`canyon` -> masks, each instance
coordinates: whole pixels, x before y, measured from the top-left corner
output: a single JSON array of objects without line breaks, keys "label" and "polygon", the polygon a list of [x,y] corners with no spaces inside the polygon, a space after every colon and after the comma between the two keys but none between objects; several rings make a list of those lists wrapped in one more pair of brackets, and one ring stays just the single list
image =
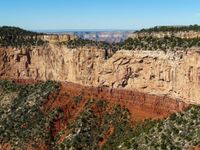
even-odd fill
[{"label": "canyon", "polygon": [[[20,36],[11,44],[6,40],[12,38],[9,35],[0,37],[2,44],[0,47],[0,97],[1,105],[0,112],[2,115],[0,122],[0,129],[3,135],[0,139],[0,149],[24,148],[31,149],[68,149],[72,148],[77,149],[88,147],[94,148],[95,146],[101,149],[127,149],[130,145],[134,148],[139,146],[154,147],[156,142],[161,148],[167,137],[171,137],[167,144],[171,149],[181,146],[182,149],[189,149],[199,145],[199,113],[200,95],[198,90],[200,85],[200,51],[199,47],[188,47],[182,50],[181,47],[173,49],[143,50],[138,48],[133,50],[127,50],[125,46],[134,45],[134,41],[129,39],[124,42],[125,47],[112,43],[111,47],[120,46],[115,52],[108,44],[100,45],[96,42],[81,39],[77,36],[71,35],[42,34],[29,36],[25,34],[25,36]],[[193,32],[185,32],[175,33],[167,32],[137,33],[132,33],[132,38],[139,42],[140,46],[147,42],[150,46],[152,41],[144,41],[150,37],[155,37],[157,39],[174,36],[185,39],[189,39],[198,38],[198,34],[193,34]],[[166,49],[169,45],[169,39],[165,40]],[[171,44],[174,42],[181,43],[172,38]],[[190,45],[190,41],[186,44]],[[149,137],[148,141],[145,137]]]},{"label": "canyon", "polygon": [[[200,88],[200,49],[196,48],[192,48],[186,51],[166,51],[168,52],[160,51],[136,51],[120,50],[115,53],[109,58],[105,59],[105,50],[94,47],[81,47],[72,49],[65,46],[56,45],[53,41],[48,44],[49,45],[25,48],[12,48],[0,47],[0,74],[1,78],[12,79],[30,79],[46,81],[47,80],[52,80],[66,82],[71,82],[87,86],[102,87],[107,87],[111,89],[118,89],[135,90],[141,92],[179,99],[185,102],[195,104],[199,104],[200,102],[199,98],[200,96],[198,89]],[[52,40],[56,38],[48,38]]]},{"label": "canyon", "polygon": [[91,31],[87,32],[77,32],[74,34],[83,39],[91,40],[99,42],[101,41],[109,43],[117,43],[122,42],[132,35],[132,32],[134,31]]}]

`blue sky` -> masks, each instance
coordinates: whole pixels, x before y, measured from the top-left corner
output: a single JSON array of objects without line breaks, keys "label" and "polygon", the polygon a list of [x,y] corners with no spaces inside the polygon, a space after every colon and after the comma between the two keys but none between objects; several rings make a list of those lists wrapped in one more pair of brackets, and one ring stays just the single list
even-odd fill
[{"label": "blue sky", "polygon": [[177,25],[200,24],[200,0],[0,0],[0,26],[4,25],[17,26],[24,28],[33,30],[38,29],[107,29],[136,29],[150,27],[157,25]]}]

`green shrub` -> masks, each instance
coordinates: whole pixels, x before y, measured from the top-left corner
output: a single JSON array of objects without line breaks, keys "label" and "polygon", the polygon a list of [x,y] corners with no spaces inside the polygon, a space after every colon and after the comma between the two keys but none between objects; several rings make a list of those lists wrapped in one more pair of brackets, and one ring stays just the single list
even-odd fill
[{"label": "green shrub", "polygon": [[17,97],[12,101],[10,105],[9,104],[1,114],[0,125],[0,134],[1,132],[0,141],[3,143],[10,143],[14,147],[19,147],[21,148],[28,143],[32,143],[37,145],[38,141],[50,141],[51,136],[49,132],[50,124],[53,118],[60,112],[56,110],[50,110],[45,114],[41,110],[41,108],[46,99],[50,92],[54,92],[58,90],[59,86],[57,83],[49,81],[48,82],[40,83],[32,85],[19,85],[9,81],[0,81],[0,88],[5,92],[17,92],[19,93]]}]

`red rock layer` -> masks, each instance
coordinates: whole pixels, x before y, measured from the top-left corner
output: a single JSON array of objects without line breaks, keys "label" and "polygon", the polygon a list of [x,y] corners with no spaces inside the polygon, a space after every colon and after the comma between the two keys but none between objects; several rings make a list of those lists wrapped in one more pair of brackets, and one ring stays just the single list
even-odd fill
[{"label": "red rock layer", "polygon": [[[152,118],[153,119],[162,118],[166,117],[175,112],[178,112],[183,110],[187,108],[189,105],[179,100],[170,98],[166,96],[161,96],[151,95],[146,93],[142,93],[137,91],[133,91],[117,89],[102,88],[92,87],[82,86],[77,84],[69,83],[63,83],[62,82],[60,91],[57,99],[52,106],[53,107],[64,107],[64,106],[69,108],[69,100],[74,98],[74,97],[78,95],[82,95],[84,100],[91,99],[95,98],[108,100],[111,103],[115,104],[119,104],[128,108],[131,113],[132,119],[134,121],[139,121]],[[76,107],[75,105],[70,107],[72,107],[72,108]],[[71,110],[67,110],[70,111],[71,113]]]},{"label": "red rock layer", "polygon": [[[161,96],[151,95],[147,93],[143,93],[136,91],[117,89],[102,88],[82,86],[74,83],[62,82],[60,88],[60,90],[56,93],[50,94],[45,104],[43,109],[44,113],[49,112],[46,110],[57,108],[61,108],[64,113],[64,117],[57,116],[53,121],[51,125],[51,135],[54,137],[59,132],[65,129],[65,134],[63,135],[68,135],[67,126],[67,122],[70,122],[76,119],[83,110],[85,105],[88,100],[96,98],[99,99],[104,99],[108,101],[110,105],[115,104],[119,104],[125,107],[129,110],[131,114],[131,118],[133,122],[137,122],[141,121],[145,119],[153,119],[164,118],[168,116],[173,113],[181,111],[187,108],[189,105],[179,100],[170,98],[166,96]],[[25,84],[36,83],[40,81],[28,80],[15,80],[16,83]],[[74,99],[77,95],[82,95],[82,99],[80,104],[75,104]],[[60,137],[60,142],[65,138]],[[45,149],[44,147],[40,149]]]},{"label": "red rock layer", "polygon": [[[111,103],[115,104],[119,104],[128,108],[131,113],[133,121],[138,121],[146,119],[151,119],[163,118],[169,116],[170,114],[184,110],[190,105],[185,103],[178,99],[174,99],[163,95],[159,96],[146,93],[139,92],[135,90],[129,91],[131,90],[118,89],[102,88],[98,87],[84,86],[77,84],[66,82],[62,82],[61,85],[60,90],[56,99],[54,102],[50,101],[46,103],[46,107],[57,108],[63,108],[63,110],[68,112],[69,113],[73,112],[72,108],[73,109],[76,110],[76,106],[73,101],[74,97],[79,96],[77,95],[82,95],[83,99],[83,101],[81,104],[89,99],[97,98],[98,99],[103,99],[107,100]],[[40,81],[28,80],[14,80],[18,83],[24,84],[29,83],[35,83]],[[52,96],[50,96],[49,99],[52,99]]]}]

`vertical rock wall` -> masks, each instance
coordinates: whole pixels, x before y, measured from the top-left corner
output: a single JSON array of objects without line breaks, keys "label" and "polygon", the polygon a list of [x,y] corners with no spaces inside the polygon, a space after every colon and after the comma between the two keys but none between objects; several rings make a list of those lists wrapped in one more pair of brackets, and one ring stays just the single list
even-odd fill
[{"label": "vertical rock wall", "polygon": [[192,49],[186,52],[181,51],[165,53],[161,51],[128,51],[124,50],[116,52],[111,58],[105,60],[105,50],[94,48],[86,48],[86,47],[74,49],[70,49],[64,46],[59,47],[52,43],[47,46],[18,49],[6,48],[0,48],[0,74],[1,78],[27,79],[44,80],[66,81],[80,84],[99,87],[106,87],[123,89],[136,90],[147,93],[159,95],[166,95],[174,98],[178,98],[190,103],[200,103],[200,96],[199,92],[200,86],[200,51],[196,49]]}]

